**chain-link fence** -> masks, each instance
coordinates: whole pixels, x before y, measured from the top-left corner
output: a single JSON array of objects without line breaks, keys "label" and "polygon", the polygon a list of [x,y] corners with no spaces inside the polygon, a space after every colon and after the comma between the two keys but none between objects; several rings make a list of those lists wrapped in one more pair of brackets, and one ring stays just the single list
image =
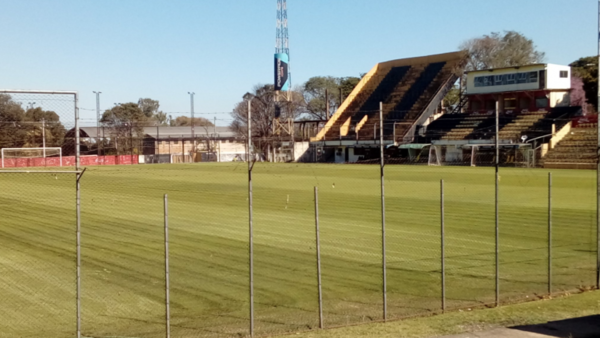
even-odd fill
[{"label": "chain-link fence", "polygon": [[[69,159],[69,135],[77,135],[65,116],[57,113],[64,128],[62,149],[63,170],[54,168],[56,154],[44,154],[46,169],[7,168],[0,175],[0,197],[5,215],[0,219],[0,240],[5,253],[0,278],[2,284],[0,336],[46,337],[167,337],[230,337],[270,335],[396,319],[544,298],[560,293],[597,288],[598,243],[596,170],[573,169],[572,152],[585,164],[598,158],[587,149],[597,145],[596,123],[571,119],[553,132],[562,135],[561,140],[512,143],[478,143],[476,150],[467,143],[394,142],[380,133],[366,143],[313,144],[313,148],[299,148],[294,139],[282,135],[253,137],[250,146],[242,136],[230,148],[243,162],[215,163],[179,163],[170,159],[163,164],[159,157],[175,153],[160,150],[160,130],[117,148],[117,136],[99,142],[83,127],[80,136],[89,149],[115,141],[115,154],[94,154],[100,156],[130,156],[131,162],[98,163],[80,158],[86,173],[82,176]],[[40,124],[24,105],[43,101],[21,93],[11,93],[9,107],[23,108],[21,120]],[[48,127],[26,129],[38,143],[28,143],[29,148],[51,148]],[[323,161],[365,163],[361,165],[322,163],[268,163],[302,158],[302,151]],[[139,161],[146,148],[153,147],[156,161]],[[63,105],[75,122],[75,97]],[[7,136],[12,122],[3,116],[2,127]],[[28,148],[23,145],[3,144],[3,148]],[[39,107],[42,112],[59,110],[46,105]],[[46,133],[46,146],[38,137]],[[153,138],[152,145],[143,139]]]}]

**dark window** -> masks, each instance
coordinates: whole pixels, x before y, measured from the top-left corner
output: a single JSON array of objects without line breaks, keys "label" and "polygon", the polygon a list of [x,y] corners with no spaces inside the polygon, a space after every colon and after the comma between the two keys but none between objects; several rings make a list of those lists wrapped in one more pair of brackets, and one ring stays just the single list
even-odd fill
[{"label": "dark window", "polygon": [[514,98],[507,98],[505,99],[504,100],[504,108],[505,110],[510,109],[515,109],[516,107],[516,99]]},{"label": "dark window", "polygon": [[528,77],[528,73],[517,73],[517,83],[521,84],[523,83],[527,83]]},{"label": "dark window", "polygon": [[530,72],[529,75],[529,83],[537,83],[538,81],[538,73],[536,72]]},{"label": "dark window", "polygon": [[544,97],[536,97],[536,107],[539,108],[547,108],[548,106],[548,98]]},{"label": "dark window", "polygon": [[511,85],[516,83],[516,74],[509,74],[505,76],[507,77],[506,82],[507,85]]},{"label": "dark window", "polygon": [[502,85],[503,83],[503,75],[496,75],[494,78],[494,85],[497,86]]},{"label": "dark window", "polygon": [[568,73],[568,71],[560,71],[560,78],[568,78],[569,71]]}]

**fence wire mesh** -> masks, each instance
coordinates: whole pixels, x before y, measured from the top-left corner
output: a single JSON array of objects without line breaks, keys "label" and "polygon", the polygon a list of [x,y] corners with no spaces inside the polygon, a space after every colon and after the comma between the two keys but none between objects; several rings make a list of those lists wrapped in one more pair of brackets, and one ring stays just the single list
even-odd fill
[{"label": "fence wire mesh", "polygon": [[76,225],[75,202],[75,174],[41,174],[0,173],[0,202],[2,213],[0,220],[0,245],[2,254],[0,260],[0,319],[0,337],[39,337],[42,332],[47,338],[74,337],[76,332],[76,274],[75,229]]},{"label": "fence wire mesh", "polygon": [[2,151],[2,168],[6,169],[22,167],[49,167],[64,168],[75,167],[76,139],[74,130],[76,118],[76,93],[11,92],[7,91],[0,91],[0,147]]},{"label": "fence wire mesh", "polygon": [[[314,187],[319,189],[320,254],[324,327],[336,327],[384,320],[384,307],[389,320],[440,313],[444,303],[447,310],[468,309],[547,297],[553,294],[592,289],[596,282],[597,236],[596,211],[596,173],[592,170],[564,170],[559,168],[592,169],[598,158],[592,150],[597,144],[596,124],[571,121],[560,124],[561,141],[519,142],[517,134],[508,128],[504,134],[515,141],[501,143],[497,202],[495,198],[495,147],[484,127],[473,128],[468,117],[445,117],[450,126],[463,123],[468,132],[423,132],[415,142],[385,146],[385,235],[381,216],[380,136],[374,123],[365,144],[337,134],[339,145],[315,144],[305,152],[285,137],[253,137],[249,156],[243,136],[226,143],[194,145],[194,138],[170,136],[158,127],[155,136],[122,129],[107,137],[85,131],[81,146],[93,160],[82,157],[82,164],[89,167],[82,181],[82,335],[92,337],[164,337],[167,329],[166,306],[170,306],[170,332],[176,337],[222,337],[283,334],[319,328],[319,312]],[[74,174],[0,174],[0,198],[7,216],[0,221],[6,260],[0,280],[3,285],[20,285],[16,292],[6,291],[0,313],[8,318],[0,327],[13,336],[34,337],[44,330],[48,337],[75,336]],[[14,138],[4,137],[2,148],[39,148],[39,131],[62,139],[60,145],[67,169],[71,165],[69,113],[74,115],[74,98],[43,100],[33,94],[1,96],[4,112],[11,107],[21,119],[31,143],[14,144]],[[166,303],[164,212],[164,194],[168,194],[170,303]],[[432,139],[463,137],[478,134],[479,145],[434,143]],[[55,126],[38,128],[39,118],[60,110]],[[1,126],[7,136],[19,121],[2,117]],[[284,163],[302,157],[316,162],[361,163],[365,165],[321,163]],[[440,180],[445,182],[442,225]],[[517,117],[504,117],[503,126],[516,125]],[[44,101],[43,106],[24,109],[23,105]],[[498,247],[496,243],[496,205],[498,209]],[[249,176],[247,159],[256,160]],[[548,173],[552,173],[552,195],[550,199]],[[387,297],[384,304],[384,264]],[[44,165],[57,155],[46,155]],[[396,124],[378,129],[396,130]],[[384,262],[382,235],[386,242]],[[56,145],[47,137],[47,147]],[[249,196],[249,177],[253,188]]]}]

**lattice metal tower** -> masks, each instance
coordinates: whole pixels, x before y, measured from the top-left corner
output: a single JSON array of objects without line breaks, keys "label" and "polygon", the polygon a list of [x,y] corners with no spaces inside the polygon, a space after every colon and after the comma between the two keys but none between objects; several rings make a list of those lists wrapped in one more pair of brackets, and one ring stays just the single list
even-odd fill
[{"label": "lattice metal tower", "polygon": [[276,43],[276,54],[284,53],[289,55],[289,40],[288,29],[287,6],[287,0],[277,0],[277,20]]},{"label": "lattice metal tower", "polygon": [[279,94],[282,92],[286,93],[285,97],[287,97],[291,88],[291,76],[289,64],[289,40],[288,29],[287,8],[287,4],[286,0],[277,0],[277,24],[276,37],[275,60],[275,78],[274,85],[276,93],[276,101],[280,101],[282,98]]}]

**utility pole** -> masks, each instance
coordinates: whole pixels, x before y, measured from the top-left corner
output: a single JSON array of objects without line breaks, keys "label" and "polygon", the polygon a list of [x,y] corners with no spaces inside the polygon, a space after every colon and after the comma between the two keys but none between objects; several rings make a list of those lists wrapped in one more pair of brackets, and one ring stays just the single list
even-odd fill
[{"label": "utility pole", "polygon": [[329,120],[330,118],[330,111],[328,89],[325,89],[325,93],[326,109],[326,119]]},{"label": "utility pole", "polygon": [[101,92],[92,91],[96,94],[96,105],[97,133],[97,139],[98,155],[101,155],[100,149],[100,145],[102,140],[100,137],[100,119],[101,121],[100,114],[100,96]]}]

